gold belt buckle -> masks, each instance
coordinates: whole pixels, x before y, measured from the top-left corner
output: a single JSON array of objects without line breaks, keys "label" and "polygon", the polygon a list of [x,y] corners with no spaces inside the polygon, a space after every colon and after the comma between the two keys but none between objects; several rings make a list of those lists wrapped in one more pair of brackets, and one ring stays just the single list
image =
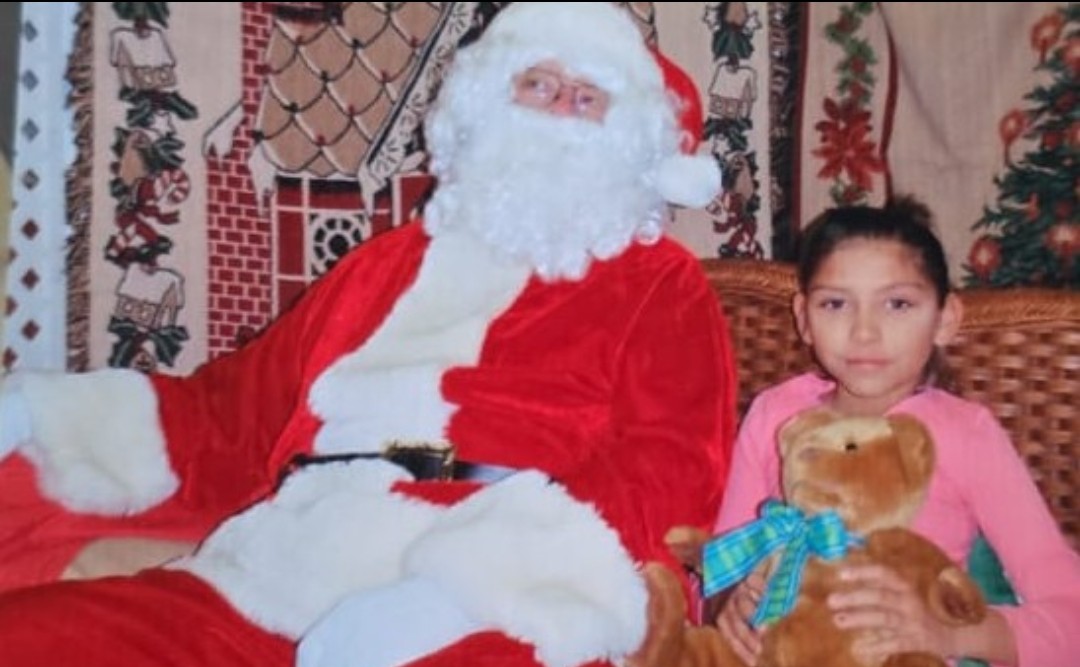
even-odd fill
[{"label": "gold belt buckle", "polygon": [[448,442],[439,442],[435,443],[424,441],[419,442],[393,441],[387,444],[382,453],[383,458],[394,461],[396,456],[398,461],[409,456],[420,456],[436,462],[438,471],[435,479],[442,481],[453,480],[456,455],[454,446]]}]

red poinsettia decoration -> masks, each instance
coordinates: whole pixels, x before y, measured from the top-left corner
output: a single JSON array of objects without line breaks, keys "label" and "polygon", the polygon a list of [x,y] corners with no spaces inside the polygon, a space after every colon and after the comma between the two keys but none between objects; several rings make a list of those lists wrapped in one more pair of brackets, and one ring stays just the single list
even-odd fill
[{"label": "red poinsettia decoration", "polygon": [[884,162],[878,154],[876,143],[870,137],[872,130],[870,123],[871,113],[849,99],[840,104],[831,98],[825,98],[824,109],[827,119],[817,123],[814,128],[821,133],[821,146],[811,152],[826,162],[817,175],[822,178],[835,179],[844,173],[852,184],[862,191],[872,190],[872,174],[885,172]]}]

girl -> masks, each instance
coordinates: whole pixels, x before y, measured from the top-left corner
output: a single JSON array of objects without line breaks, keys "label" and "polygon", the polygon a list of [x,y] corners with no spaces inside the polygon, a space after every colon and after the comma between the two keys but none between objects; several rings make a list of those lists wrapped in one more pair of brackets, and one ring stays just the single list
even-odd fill
[{"label": "girl", "polygon": [[[899,199],[881,208],[857,207],[828,210],[806,228],[798,266],[799,292],[792,303],[799,335],[811,347],[824,374],[807,373],[762,392],[751,405],[740,431],[715,532],[724,532],[752,520],[764,498],[780,496],[779,461],[774,439],[778,427],[793,415],[812,406],[827,405],[844,414],[865,415],[905,412],[919,417],[934,435],[939,459],[927,498],[911,528],[938,544],[953,560],[963,563],[977,534],[981,531],[996,550],[1023,604],[1017,607],[994,607],[978,626],[950,627],[936,622],[910,588],[890,571],[875,567],[850,568],[842,576],[862,584],[850,593],[834,594],[830,600],[837,626],[861,630],[854,650],[870,665],[895,652],[925,651],[950,659],[966,657],[1025,667],[1075,667],[1080,641],[1080,557],[1066,542],[1004,430],[986,408],[933,387],[935,350],[950,341],[962,320],[962,303],[951,291],[943,247],[931,230],[930,211],[912,199]],[[715,622],[747,664],[754,664],[761,638],[748,624],[765,584],[759,572],[734,588]]]}]

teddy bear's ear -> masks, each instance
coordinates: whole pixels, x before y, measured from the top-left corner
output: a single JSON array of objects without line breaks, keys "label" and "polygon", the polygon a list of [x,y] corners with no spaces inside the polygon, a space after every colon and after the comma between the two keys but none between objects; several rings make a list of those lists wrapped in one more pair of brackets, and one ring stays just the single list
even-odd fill
[{"label": "teddy bear's ear", "polygon": [[777,439],[779,443],[781,457],[787,456],[792,446],[797,442],[807,433],[834,421],[839,417],[838,413],[828,408],[813,408],[799,413],[788,420],[779,428]]},{"label": "teddy bear's ear", "polygon": [[895,414],[887,418],[900,444],[899,451],[905,477],[909,484],[913,486],[923,486],[929,481],[935,462],[935,455],[934,444],[928,431],[921,421],[908,414]]}]

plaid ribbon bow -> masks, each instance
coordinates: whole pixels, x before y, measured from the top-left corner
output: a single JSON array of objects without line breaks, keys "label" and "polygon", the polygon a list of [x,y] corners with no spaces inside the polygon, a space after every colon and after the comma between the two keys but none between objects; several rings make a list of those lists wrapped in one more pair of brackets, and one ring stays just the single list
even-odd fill
[{"label": "plaid ribbon bow", "polygon": [[745,578],[757,565],[777,549],[783,549],[778,567],[767,582],[765,594],[750,622],[756,627],[781,618],[788,613],[794,604],[805,564],[811,554],[829,561],[844,556],[849,546],[862,544],[863,539],[847,531],[836,511],[828,510],[809,518],[800,510],[771,499],[765,504],[761,518],[707,543],[703,549],[703,595],[710,596]]}]

